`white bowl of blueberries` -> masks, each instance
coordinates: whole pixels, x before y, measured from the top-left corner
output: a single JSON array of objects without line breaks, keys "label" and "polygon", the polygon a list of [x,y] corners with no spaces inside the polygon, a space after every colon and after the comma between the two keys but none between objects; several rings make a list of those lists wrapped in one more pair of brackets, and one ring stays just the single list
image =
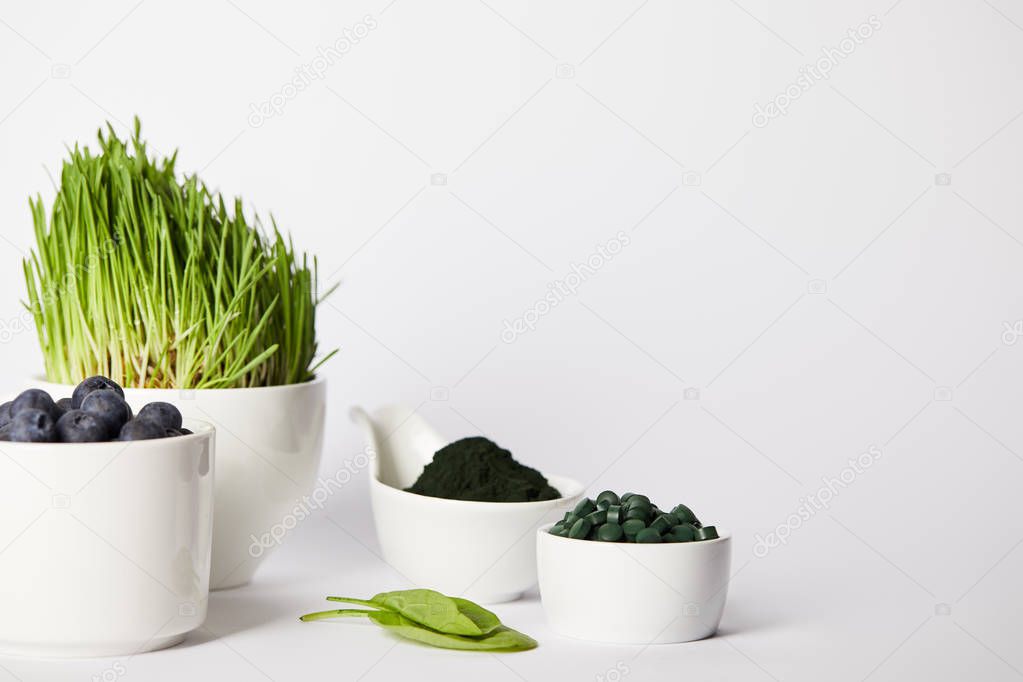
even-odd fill
[{"label": "white bowl of blueberries", "polygon": [[178,409],[167,403],[153,402],[135,411],[124,401],[122,388],[105,377],[91,377],[77,386],[70,397],[55,400],[45,391],[31,388],[0,407],[0,548],[0,583],[7,586],[0,615],[0,655],[51,657],[121,656],[174,645],[202,624],[206,616],[210,580],[214,484],[214,428],[206,422],[183,419]]},{"label": "white bowl of blueberries", "polygon": [[36,388],[25,390],[12,400],[0,405],[0,441],[21,442],[51,442],[74,443],[147,440],[191,434],[190,430],[182,426],[182,415],[176,407],[167,402],[153,402],[146,405],[135,415],[125,399],[123,389],[115,382],[103,376],[92,376],[81,382],[74,390],[71,396],[56,400],[46,391]]}]

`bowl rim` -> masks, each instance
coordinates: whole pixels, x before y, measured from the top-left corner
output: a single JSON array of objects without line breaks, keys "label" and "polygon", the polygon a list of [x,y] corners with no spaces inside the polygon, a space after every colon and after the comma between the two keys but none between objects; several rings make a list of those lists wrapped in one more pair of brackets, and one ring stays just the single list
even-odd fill
[{"label": "bowl rim", "polygon": [[41,446],[55,447],[74,446],[74,450],[81,448],[93,450],[97,450],[104,447],[119,446],[124,449],[133,448],[142,448],[149,449],[173,443],[182,443],[188,440],[211,439],[215,436],[216,430],[213,424],[204,420],[187,418],[183,420],[191,426],[194,433],[163,438],[126,441],[115,440],[107,441],[76,443],[0,441],[0,452],[8,454],[18,451],[30,451]]},{"label": "bowl rim", "polygon": [[577,486],[577,492],[552,499],[523,502],[498,502],[451,499],[418,494],[388,485],[372,475],[369,477],[371,488],[375,486],[397,495],[406,499],[414,499],[418,501],[426,500],[428,504],[470,507],[480,510],[487,509],[537,509],[541,507],[553,507],[579,497],[585,492],[585,486],[578,481],[572,478],[555,474],[546,475],[548,482],[562,492],[561,488],[554,485],[553,478]]},{"label": "bowl rim", "polygon": [[[551,522],[544,524],[537,528],[537,537],[547,536],[553,540],[578,543],[580,547],[588,545],[611,548],[617,547],[624,548],[655,548],[678,547],[682,548],[703,547],[711,547],[731,540],[733,534],[731,529],[712,524],[718,531],[719,537],[715,539],[689,542],[647,543],[605,542],[563,537],[547,532],[557,522]],[[700,551],[696,549],[684,549],[679,551]],[[606,550],[593,550],[597,552]],[[650,551],[644,549],[638,551]]]},{"label": "bowl rim", "polygon": [[[121,386],[123,391],[168,391],[179,392],[190,391],[208,393],[220,392],[225,393],[247,391],[251,392],[295,389],[323,384],[327,381],[327,376],[322,373],[307,381],[294,383],[263,386],[239,387],[211,388],[182,389],[178,388],[130,387]],[[28,381],[54,386],[74,387],[78,384],[67,384],[49,380],[45,375],[37,374],[32,374]]]}]

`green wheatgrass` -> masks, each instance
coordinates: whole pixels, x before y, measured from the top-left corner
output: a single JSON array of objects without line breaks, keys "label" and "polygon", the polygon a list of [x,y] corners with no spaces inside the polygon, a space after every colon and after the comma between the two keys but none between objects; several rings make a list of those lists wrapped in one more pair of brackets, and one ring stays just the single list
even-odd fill
[{"label": "green wheatgrass", "polygon": [[288,384],[311,380],[317,367],[335,352],[313,365],[316,352],[315,315],[317,303],[333,291],[318,296],[316,260],[297,256],[292,243],[281,235],[271,217],[272,233],[266,234],[257,215],[248,222],[238,198],[231,206],[193,175],[179,181],[175,173],[176,154],[162,159],[148,157],[137,118],[132,139],[122,142],[108,123],[108,134],[99,133],[99,153],[94,155],[87,147],[69,149],[48,221],[41,196],[30,201],[38,248],[23,262],[28,294],[26,306],[34,317],[48,380],[73,384],[90,375],[106,375],[126,387],[185,388],[229,388]]}]

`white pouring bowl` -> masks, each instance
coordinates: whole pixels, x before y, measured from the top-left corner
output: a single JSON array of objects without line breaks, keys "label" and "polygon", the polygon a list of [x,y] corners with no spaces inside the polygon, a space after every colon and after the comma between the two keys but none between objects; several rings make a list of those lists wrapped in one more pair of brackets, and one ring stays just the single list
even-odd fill
[{"label": "white pouring bowl", "polygon": [[579,639],[618,644],[655,644],[685,642],[706,638],[716,631],[723,613],[730,576],[731,534],[719,528],[719,539],[693,542],[648,544],[605,542],[565,538],[548,533],[552,523],[537,529],[536,538],[540,595],[549,625],[556,633]]},{"label": "white pouring bowl", "polygon": [[4,585],[0,622],[0,655],[44,657],[124,656],[174,645],[205,621],[210,578],[214,479],[214,429],[205,422],[185,420],[193,435],[128,442],[77,443],[0,443],[0,585]]},{"label": "white pouring bowl", "polygon": [[372,509],[384,560],[417,587],[425,587],[484,603],[511,602],[537,583],[535,529],[556,519],[575,506],[584,491],[581,483],[561,476],[544,475],[563,497],[549,501],[502,503],[466,501],[437,498],[407,492],[403,489],[412,485],[435,452],[450,442],[435,431],[422,417],[404,406],[387,406],[370,415],[358,407],[352,410],[352,418],[363,427],[368,445],[373,455],[369,486]]}]

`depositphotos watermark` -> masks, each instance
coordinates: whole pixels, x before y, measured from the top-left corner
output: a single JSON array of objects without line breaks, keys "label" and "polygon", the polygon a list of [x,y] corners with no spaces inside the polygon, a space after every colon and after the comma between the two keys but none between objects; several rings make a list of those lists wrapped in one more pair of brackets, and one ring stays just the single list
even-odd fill
[{"label": "depositphotos watermark", "polygon": [[828,509],[832,501],[836,497],[879,459],[883,456],[881,449],[872,444],[868,449],[856,457],[848,459],[848,465],[840,471],[837,477],[822,477],[823,485],[814,493],[800,499],[800,503],[796,510],[764,537],[756,533],[756,543],[753,549],[754,557],[763,558],[773,549],[779,546],[786,545],[793,532],[798,529],[820,511]]},{"label": "depositphotos watermark", "polygon": [[1014,346],[1023,336],[1023,319],[1019,319],[1012,322],[1007,321],[1003,321],[1003,330],[1001,336],[1002,343],[1007,346]]},{"label": "depositphotos watermark", "polygon": [[111,665],[99,673],[91,676],[92,682],[114,682],[121,677],[125,675],[127,671],[125,666],[121,661],[117,660]]},{"label": "depositphotos watermark", "polygon": [[857,27],[848,29],[847,36],[835,46],[821,48],[822,56],[813,63],[800,67],[798,77],[764,106],[755,102],[752,122],[755,127],[760,128],[766,127],[771,120],[788,113],[791,104],[812,88],[818,82],[829,79],[831,71],[881,28],[881,21],[876,15],[872,15]]},{"label": "depositphotos watermark", "polygon": [[582,283],[595,274],[631,243],[631,239],[624,231],[620,231],[604,244],[598,244],[593,252],[581,263],[573,263],[570,272],[561,279],[548,283],[548,292],[521,315],[513,320],[504,319],[504,329],[501,333],[501,341],[510,344],[526,332],[535,330],[538,321],[561,303],[569,296],[576,294]]},{"label": "depositphotos watermark", "polygon": [[41,306],[48,305],[63,298],[73,292],[77,286],[79,278],[89,273],[116,250],[117,245],[114,240],[108,239],[101,244],[99,253],[90,253],[84,262],[76,264],[71,270],[64,272],[57,286],[43,291],[39,301],[39,305],[35,309],[24,307],[17,316],[4,320],[0,320],[0,344],[6,344],[22,333],[34,328],[35,314]]},{"label": "depositphotos watermark", "polygon": [[596,675],[596,682],[619,682],[625,678],[631,671],[628,665],[622,661],[618,661],[615,665],[604,672]]},{"label": "depositphotos watermark", "polygon": [[326,47],[317,46],[317,56],[310,61],[295,68],[295,76],[285,83],[265,100],[258,103],[250,103],[250,111],[247,120],[251,127],[259,128],[270,118],[281,115],[288,103],[309,87],[316,81],[324,78],[328,70],[337,63],[379,25],[374,15],[366,15],[362,21],[342,30],[342,35]]},{"label": "depositphotos watermark", "polygon": [[346,460],[343,466],[335,472],[333,476],[326,478],[320,477],[313,491],[296,502],[291,511],[260,536],[250,534],[251,543],[248,552],[251,557],[258,558],[267,550],[282,543],[287,534],[301,522],[310,517],[314,511],[321,510],[332,495],[350,482],[354,476],[366,469],[376,457],[376,452],[372,447],[368,446],[351,460]]}]

